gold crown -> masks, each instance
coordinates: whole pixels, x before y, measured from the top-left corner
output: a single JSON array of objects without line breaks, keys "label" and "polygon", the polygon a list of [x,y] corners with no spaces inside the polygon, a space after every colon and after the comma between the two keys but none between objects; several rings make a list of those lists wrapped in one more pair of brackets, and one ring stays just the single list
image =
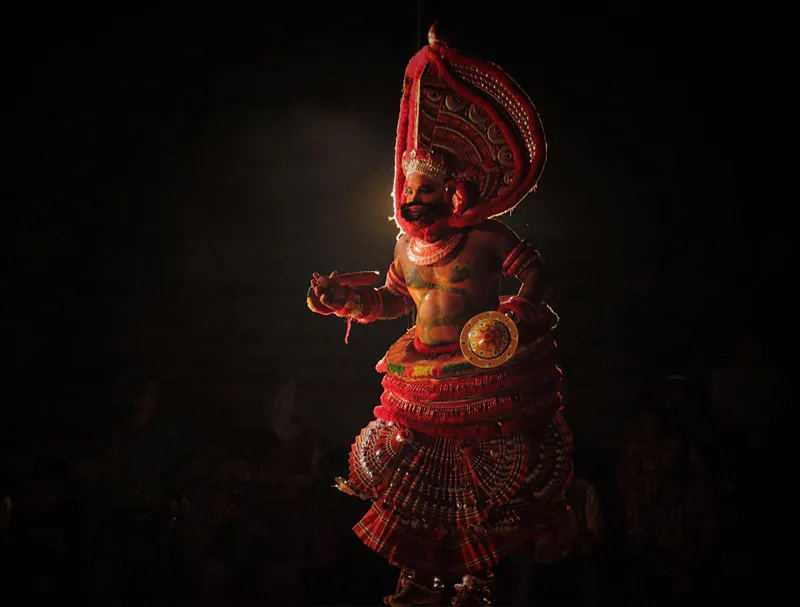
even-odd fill
[{"label": "gold crown", "polygon": [[447,175],[447,170],[443,163],[438,162],[432,159],[425,157],[417,157],[413,149],[409,156],[403,160],[403,171],[405,176],[414,173],[420,173],[439,180],[444,180]]}]

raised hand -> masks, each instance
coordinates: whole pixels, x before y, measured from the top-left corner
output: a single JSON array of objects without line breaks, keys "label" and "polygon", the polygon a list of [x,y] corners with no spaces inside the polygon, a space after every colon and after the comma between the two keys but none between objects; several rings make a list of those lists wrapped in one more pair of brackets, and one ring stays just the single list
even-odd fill
[{"label": "raised hand", "polygon": [[312,311],[324,315],[328,315],[340,310],[345,306],[350,289],[373,286],[380,278],[380,273],[376,271],[366,271],[340,274],[334,271],[327,276],[314,272],[310,281],[310,287],[307,294],[307,304]]},{"label": "raised hand", "polygon": [[347,293],[347,288],[341,282],[338,277],[338,273],[334,271],[327,276],[314,272],[310,281],[310,288],[307,296],[312,310],[318,313],[325,315],[330,314],[339,309],[345,304]]}]

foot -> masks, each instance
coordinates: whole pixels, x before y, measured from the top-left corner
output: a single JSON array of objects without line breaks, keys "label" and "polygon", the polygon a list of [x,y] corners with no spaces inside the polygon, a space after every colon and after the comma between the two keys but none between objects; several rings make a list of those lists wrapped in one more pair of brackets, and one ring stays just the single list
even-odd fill
[{"label": "foot", "polygon": [[395,594],[384,597],[384,604],[394,607],[407,607],[429,605],[441,605],[444,600],[443,587],[435,577],[431,587],[418,583],[408,573],[404,572],[400,574]]},{"label": "foot", "polygon": [[494,576],[491,572],[487,572],[483,577],[479,577],[471,575],[465,575],[460,583],[453,585],[457,595],[452,599],[452,607],[489,607],[491,603],[490,599],[491,593],[487,586],[494,580]]}]

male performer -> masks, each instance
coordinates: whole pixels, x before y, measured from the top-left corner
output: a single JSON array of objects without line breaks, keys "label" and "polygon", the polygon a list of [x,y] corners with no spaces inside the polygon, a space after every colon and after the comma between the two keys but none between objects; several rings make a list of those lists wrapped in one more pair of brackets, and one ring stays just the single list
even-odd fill
[{"label": "male performer", "polygon": [[[388,606],[431,605],[445,601],[449,582],[455,582],[454,606],[488,604],[490,572],[502,557],[521,547],[534,551],[538,560],[558,559],[576,526],[563,496],[572,475],[571,435],[561,416],[560,371],[555,362],[556,347],[550,333],[559,319],[544,302],[543,268],[538,251],[495,218],[510,211],[534,189],[545,163],[546,143],[538,115],[526,93],[496,65],[466,55],[449,47],[432,26],[428,44],[412,58],[406,70],[397,136],[394,185],[395,219],[400,231],[384,286],[374,288],[377,272],[313,274],[307,305],[318,314],[334,314],[356,324],[394,318],[416,311],[416,324],[391,347],[376,368],[383,376],[384,391],[373,421],[357,436],[349,458],[349,477],[335,479],[338,489],[373,503],[354,530],[360,540],[401,570],[396,592],[383,600]],[[500,296],[501,279],[512,277],[522,282],[516,296]]]}]

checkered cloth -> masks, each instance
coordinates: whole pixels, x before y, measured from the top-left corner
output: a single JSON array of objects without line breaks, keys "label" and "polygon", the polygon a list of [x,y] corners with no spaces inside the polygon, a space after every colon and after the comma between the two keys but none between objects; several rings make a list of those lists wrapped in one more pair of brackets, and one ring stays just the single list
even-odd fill
[{"label": "checkered cloth", "polygon": [[572,436],[560,413],[559,371],[554,362],[552,342],[542,342],[505,368],[489,370],[477,369],[425,377],[412,373],[393,373],[388,364],[424,364],[426,368],[441,362],[457,362],[459,353],[446,353],[419,360],[406,344],[393,350],[404,357],[386,362],[381,369],[386,373],[382,403],[375,411],[377,418],[366,426],[356,438],[350,453],[347,486],[355,493],[373,501],[372,507],[353,529],[362,542],[396,566],[445,576],[459,576],[493,567],[505,556],[526,542],[547,543],[547,537],[557,533],[571,516],[564,500],[564,491],[572,477]]},{"label": "checkered cloth", "polygon": [[570,434],[559,414],[555,415],[547,426],[539,433],[468,442],[412,432],[382,420],[373,421],[358,436],[351,452],[349,485],[372,497],[374,504],[353,530],[361,541],[399,567],[433,572],[441,577],[461,575],[492,567],[511,551],[528,541],[539,540],[565,523],[568,513],[563,492],[572,475]]}]

